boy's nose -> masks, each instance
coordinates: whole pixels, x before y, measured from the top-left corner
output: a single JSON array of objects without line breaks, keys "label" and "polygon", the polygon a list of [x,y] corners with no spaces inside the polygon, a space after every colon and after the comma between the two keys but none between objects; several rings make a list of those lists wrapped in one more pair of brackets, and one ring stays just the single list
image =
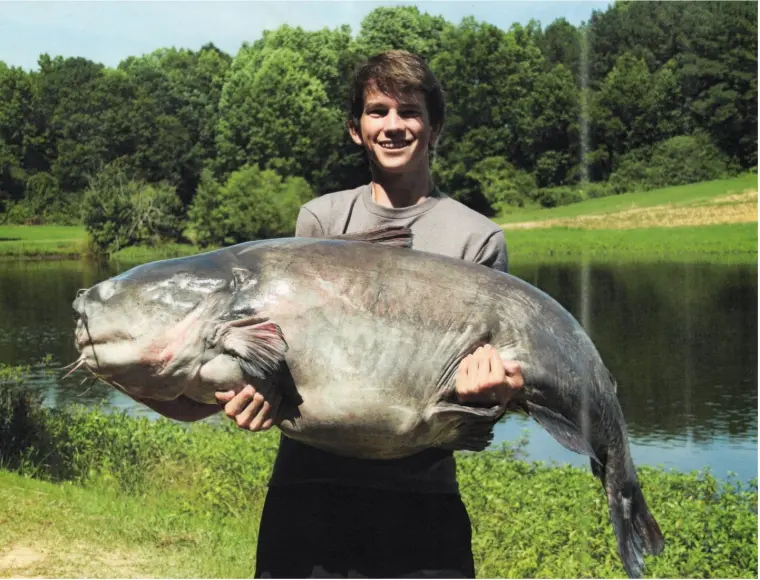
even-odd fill
[{"label": "boy's nose", "polygon": [[397,131],[403,129],[403,121],[402,119],[395,110],[390,110],[386,117],[385,131]]}]

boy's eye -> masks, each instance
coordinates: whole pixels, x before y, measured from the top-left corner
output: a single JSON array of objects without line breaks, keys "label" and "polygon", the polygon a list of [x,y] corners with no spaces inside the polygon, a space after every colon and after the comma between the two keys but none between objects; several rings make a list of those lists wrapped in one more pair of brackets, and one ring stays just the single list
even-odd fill
[{"label": "boy's eye", "polygon": [[[416,108],[411,108],[407,109],[400,109],[398,112],[399,116],[406,118],[413,118],[420,117],[422,114],[420,110]],[[370,108],[365,111],[366,115],[371,117],[378,118],[382,117],[388,114],[389,109],[385,108]]]}]

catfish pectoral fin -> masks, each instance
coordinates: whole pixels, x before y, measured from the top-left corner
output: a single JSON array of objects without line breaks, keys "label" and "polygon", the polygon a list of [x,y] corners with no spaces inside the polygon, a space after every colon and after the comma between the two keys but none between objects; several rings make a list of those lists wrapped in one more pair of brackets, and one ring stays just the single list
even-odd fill
[{"label": "catfish pectoral fin", "polygon": [[503,414],[504,409],[498,405],[490,407],[471,407],[458,404],[442,402],[438,404],[432,409],[430,423],[441,421],[449,424],[448,430],[444,427],[444,431],[453,431],[453,436],[449,435],[446,441],[438,445],[442,449],[481,451],[489,446],[493,438],[493,426]]},{"label": "catfish pectoral fin", "polygon": [[329,239],[352,241],[359,241],[394,246],[412,248],[412,232],[410,228],[386,225],[377,227],[359,232],[330,236]]},{"label": "catfish pectoral fin", "polygon": [[229,323],[223,331],[221,342],[224,351],[237,357],[243,370],[254,378],[264,379],[274,374],[285,358],[288,347],[279,325],[268,319],[257,319],[252,318]]}]

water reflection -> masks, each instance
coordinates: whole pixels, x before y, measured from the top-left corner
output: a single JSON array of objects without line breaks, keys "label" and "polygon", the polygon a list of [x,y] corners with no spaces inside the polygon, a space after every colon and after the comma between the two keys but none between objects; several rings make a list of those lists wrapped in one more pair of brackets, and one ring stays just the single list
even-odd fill
[{"label": "water reflection", "polygon": [[[757,475],[757,265],[726,265],[686,263],[598,264],[587,263],[515,265],[512,272],[551,294],[578,318],[590,334],[610,370],[617,377],[619,398],[628,423],[637,463],[662,464],[683,469],[694,469],[710,465],[720,474],[732,469],[746,479]],[[60,367],[75,359],[71,302],[79,288],[88,287],[123,268],[105,268],[83,262],[0,262],[0,362],[35,365],[49,353]],[[81,372],[62,382],[60,373],[49,375],[38,366],[28,386],[44,392],[49,406],[73,402],[89,405],[103,403],[142,414],[152,413],[104,384],[80,385]],[[531,431],[530,457],[534,459],[552,459],[585,465],[587,461],[563,449],[531,422],[514,418],[497,425],[497,439],[516,438],[525,427]]]},{"label": "water reflection", "polygon": [[[605,265],[582,264],[525,266],[514,269],[517,275],[547,291],[576,316],[590,334],[607,365],[618,380],[618,396],[629,426],[636,461],[692,469],[711,465],[718,474],[733,470],[746,478],[757,477],[757,266],[680,263]],[[586,464],[547,439],[545,444],[531,423],[500,424],[498,436],[506,440],[528,427],[532,440],[531,457]]]}]

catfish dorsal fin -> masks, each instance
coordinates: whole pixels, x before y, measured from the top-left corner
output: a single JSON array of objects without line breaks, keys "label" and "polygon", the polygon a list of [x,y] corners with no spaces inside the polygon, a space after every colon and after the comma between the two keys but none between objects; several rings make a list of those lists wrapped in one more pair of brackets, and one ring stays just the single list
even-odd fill
[{"label": "catfish dorsal fin", "polygon": [[273,374],[284,359],[288,348],[280,327],[269,319],[253,318],[247,318],[229,323],[223,331],[221,341],[224,350],[238,357],[244,370],[254,377],[263,379]]},{"label": "catfish dorsal fin", "polygon": [[412,244],[412,232],[410,228],[390,225],[386,225],[373,228],[359,232],[329,236],[328,239],[351,241],[358,241],[386,245],[411,248]]}]

